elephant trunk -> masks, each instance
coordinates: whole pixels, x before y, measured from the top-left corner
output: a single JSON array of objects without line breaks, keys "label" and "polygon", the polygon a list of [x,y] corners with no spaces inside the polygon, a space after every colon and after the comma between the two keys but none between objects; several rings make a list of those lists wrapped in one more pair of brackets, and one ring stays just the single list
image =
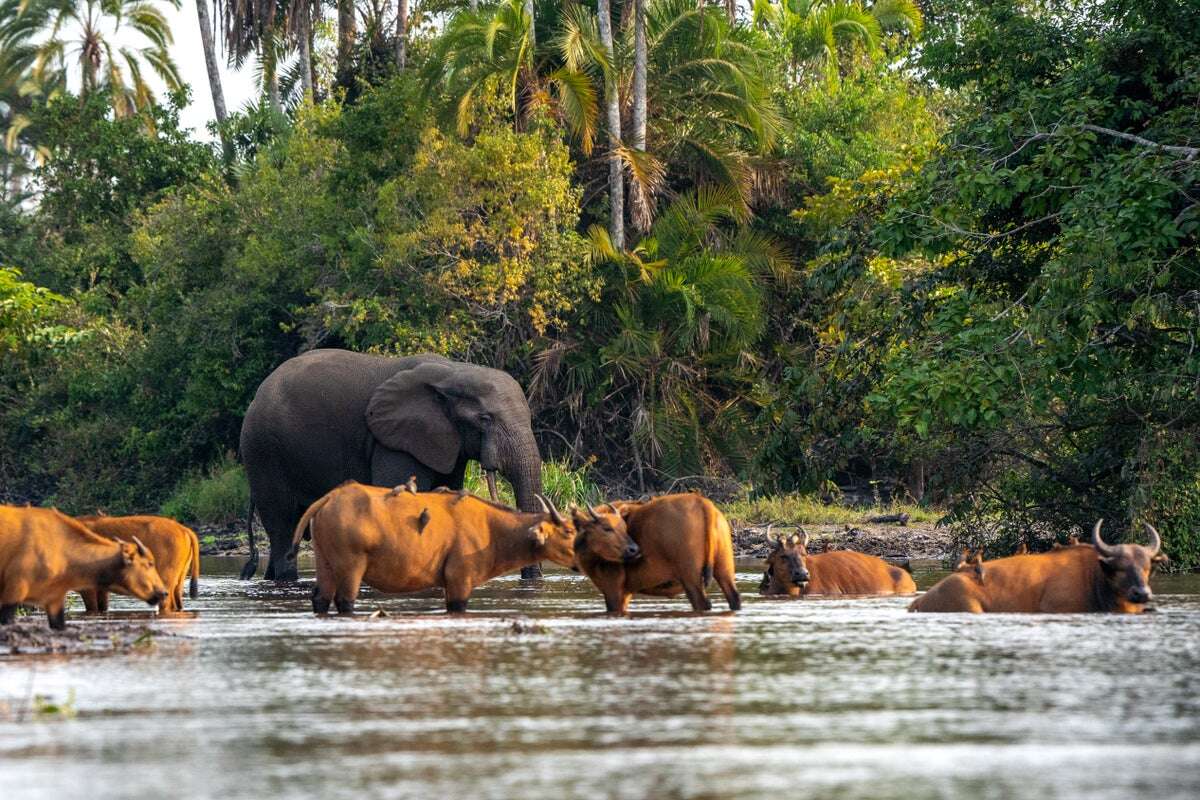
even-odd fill
[{"label": "elephant trunk", "polygon": [[541,462],[536,443],[531,434],[526,437],[520,437],[506,454],[504,474],[512,485],[517,506],[521,511],[539,513],[542,509],[536,494],[542,493]]}]

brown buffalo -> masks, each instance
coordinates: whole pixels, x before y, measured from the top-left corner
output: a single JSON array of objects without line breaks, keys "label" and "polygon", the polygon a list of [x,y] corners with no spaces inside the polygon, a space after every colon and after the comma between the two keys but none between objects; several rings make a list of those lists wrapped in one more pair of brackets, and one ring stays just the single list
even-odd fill
[{"label": "brown buffalo", "polygon": [[986,571],[984,565],[984,549],[981,547],[973,556],[969,549],[964,549],[953,569],[954,572],[966,574],[973,576],[976,580],[982,583],[985,579]]},{"label": "brown buffalo", "polygon": [[[732,610],[740,610],[741,602],[736,586],[731,531],[727,520],[710,501],[696,494],[664,495],[644,502],[620,502],[609,505],[603,513],[589,512],[590,519],[575,517],[580,536],[576,543],[577,564],[604,595],[607,611],[626,615],[632,594],[671,597],[686,593],[694,611],[708,611],[713,607],[706,595],[707,584],[715,578]],[[597,530],[625,531],[641,550],[641,558],[632,562],[607,557],[591,545],[590,535]]]},{"label": "brown buffalo", "polygon": [[795,597],[814,595],[882,595],[915,593],[917,587],[908,572],[879,558],[852,551],[834,551],[811,555],[807,553],[808,533],[777,540],[767,559],[767,567],[760,590],[765,595],[788,595]]},{"label": "brown buffalo", "polygon": [[46,610],[51,629],[65,628],[65,597],[68,592],[99,588],[121,592],[155,605],[163,600],[167,592],[157,571],[152,553],[139,541],[119,542],[100,536],[75,520],[53,509],[0,507],[0,625],[13,622],[18,604],[27,603],[40,606]]},{"label": "brown buffalo", "polygon": [[[311,504],[294,531],[294,546],[310,531],[316,558],[317,582],[312,598],[315,613],[326,613],[334,603],[339,613],[351,614],[361,582],[387,593],[411,592],[443,586],[448,612],[464,612],[473,589],[494,577],[546,559],[567,567],[574,565],[575,525],[542,499],[546,513],[524,513],[465,493],[445,492],[414,493],[348,482]],[[623,532],[605,536],[598,531],[588,542],[611,557],[621,557],[630,544]]]},{"label": "brown buffalo", "polygon": [[1140,613],[1152,597],[1149,578],[1154,564],[1167,560],[1159,553],[1161,541],[1156,529],[1146,523],[1151,539],[1150,545],[1108,545],[1101,539],[1101,521],[1097,521],[1093,531],[1092,544],[1069,546],[1043,553],[1013,556],[988,562],[986,582],[980,582],[963,573],[949,575],[912,603],[908,609],[923,612],[959,612],[1072,613],[1095,612]]},{"label": "brown buffalo", "polygon": [[[113,540],[131,540],[136,537],[143,542],[153,555],[158,572],[169,593],[160,606],[160,611],[171,612],[183,610],[183,587],[190,574],[189,596],[194,599],[198,596],[199,560],[199,543],[196,534],[189,528],[169,518],[147,515],[115,517],[93,515],[77,517],[78,521],[100,535]],[[108,606],[108,591],[103,589],[85,589],[80,592],[88,613],[105,612]]]}]

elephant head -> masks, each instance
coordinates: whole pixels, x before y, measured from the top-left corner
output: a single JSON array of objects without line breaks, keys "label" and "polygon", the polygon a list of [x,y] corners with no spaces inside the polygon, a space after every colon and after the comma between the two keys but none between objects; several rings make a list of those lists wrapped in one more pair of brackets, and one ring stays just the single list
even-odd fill
[{"label": "elephant head", "polygon": [[428,361],[399,372],[379,386],[370,399],[366,414],[368,428],[377,441],[391,449],[406,452],[436,473],[450,474],[463,456],[480,462],[494,498],[496,471],[512,483],[518,506],[525,511],[540,511],[536,496],[541,490],[541,458],[531,430],[531,413],[521,386],[504,371],[463,363],[438,360]]}]

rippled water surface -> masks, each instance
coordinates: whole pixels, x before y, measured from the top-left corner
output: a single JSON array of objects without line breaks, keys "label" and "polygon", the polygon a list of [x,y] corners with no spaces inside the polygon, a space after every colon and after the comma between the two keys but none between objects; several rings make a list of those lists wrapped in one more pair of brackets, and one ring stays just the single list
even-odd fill
[{"label": "rippled water surface", "polygon": [[[74,695],[75,718],[0,719],[0,798],[300,797],[595,798],[706,798],[784,796],[795,798],[1200,798],[1200,587],[1195,576],[1156,580],[1159,613],[1138,617],[909,615],[906,599],[778,601],[758,598],[756,564],[739,574],[747,605],[740,614],[690,615],[685,601],[635,600],[632,620],[605,618],[601,599],[582,577],[554,572],[536,589],[503,577],[476,592],[466,618],[446,617],[439,595],[399,598],[364,595],[355,620],[312,617],[305,584],[289,590],[236,581],[237,559],[206,559],[201,599],[188,602],[195,616],[158,623],[172,634],[148,649],[112,656],[42,657],[0,661],[0,701],[17,702],[30,691],[60,700]],[[134,602],[118,598],[115,615],[142,613]]]}]

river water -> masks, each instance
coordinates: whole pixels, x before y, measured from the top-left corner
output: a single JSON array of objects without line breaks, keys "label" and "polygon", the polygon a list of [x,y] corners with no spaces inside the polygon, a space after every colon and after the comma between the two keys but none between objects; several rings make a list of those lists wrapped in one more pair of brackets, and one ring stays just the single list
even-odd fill
[{"label": "river water", "polygon": [[[235,580],[240,559],[205,559],[200,599],[186,602],[195,614],[156,623],[174,635],[121,655],[0,659],[0,702],[17,703],[31,691],[59,700],[73,697],[74,717],[0,718],[0,798],[425,798],[814,798],[1200,798],[1200,583],[1195,576],[1155,579],[1158,613],[1138,617],[911,615],[905,598],[789,601],[757,597],[758,564],[739,565],[745,608],[738,614],[683,614],[687,601],[634,600],[633,619],[609,619],[587,580],[568,572],[550,573],[539,588],[525,587],[515,576],[495,580],[475,593],[467,617],[447,618],[437,593],[395,599],[364,593],[354,620],[313,617],[305,586],[289,590]],[[114,616],[144,615],[144,605],[115,597]],[[923,588],[938,576],[918,573]]]}]

